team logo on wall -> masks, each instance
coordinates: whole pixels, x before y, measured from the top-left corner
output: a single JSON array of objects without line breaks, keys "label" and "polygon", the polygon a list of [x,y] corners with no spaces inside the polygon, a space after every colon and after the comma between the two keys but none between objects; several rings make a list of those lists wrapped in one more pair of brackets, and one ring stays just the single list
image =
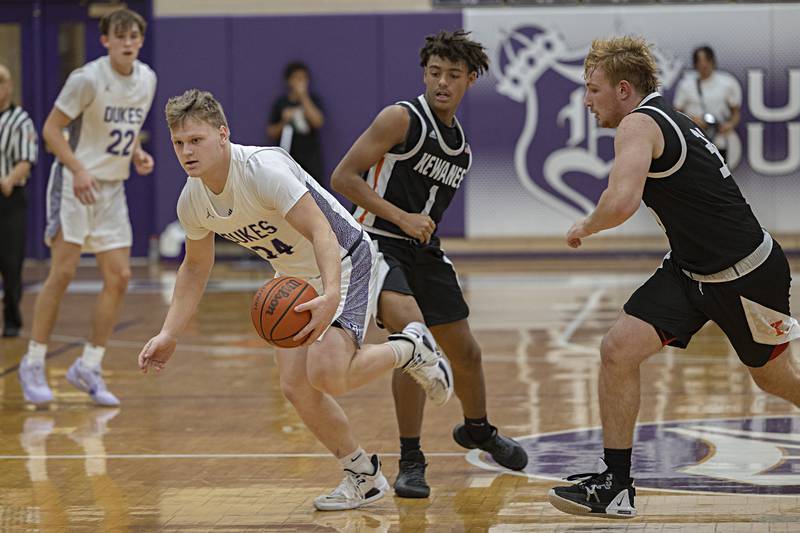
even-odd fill
[{"label": "team logo on wall", "polygon": [[[752,494],[757,495],[800,495],[800,416],[770,416],[739,419],[719,419],[643,424],[637,426],[633,456],[633,473],[636,487],[674,491]],[[592,472],[596,459],[602,452],[602,431],[598,428],[535,435],[519,439],[531,459],[524,473],[532,477],[559,480],[579,472]],[[506,471],[484,453],[474,449],[467,457],[470,462],[486,469]]]},{"label": "team logo on wall", "polygon": [[[498,47],[496,60],[491,63],[494,76],[498,81],[495,91],[525,106],[525,121],[514,150],[514,166],[522,186],[538,199],[570,216],[591,212],[606,185],[613,152],[613,130],[598,127],[594,118],[583,105],[584,90],[583,61],[590,45],[571,49],[556,30],[527,25],[513,29]],[[683,69],[681,64],[654,48],[663,89],[667,89],[674,84]],[[539,124],[546,124],[547,135],[536,135]],[[547,94],[539,95],[538,86],[547,87]]]}]

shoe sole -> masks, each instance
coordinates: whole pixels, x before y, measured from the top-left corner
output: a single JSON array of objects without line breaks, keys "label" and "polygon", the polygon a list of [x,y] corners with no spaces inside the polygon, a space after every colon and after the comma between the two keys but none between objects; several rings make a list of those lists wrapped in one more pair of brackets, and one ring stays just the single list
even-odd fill
[{"label": "shoe sole", "polygon": [[[452,373],[449,366],[441,361],[437,361],[438,368],[445,374],[446,386],[445,384],[444,398],[433,398],[427,395],[427,390],[426,393],[427,398],[434,406],[440,407],[446,404],[452,396],[454,390]],[[421,387],[422,383],[418,382]],[[412,376],[416,380],[416,377]]]},{"label": "shoe sole", "polygon": [[444,360],[444,356],[442,354],[442,358],[437,364],[444,374],[448,385],[446,392],[446,398],[440,403],[435,404],[441,406],[447,403],[450,399],[454,391],[454,380],[451,367],[448,361]]},{"label": "shoe sole", "polygon": [[26,402],[30,403],[36,406],[43,406],[48,404],[54,401],[54,398],[52,397],[48,399],[37,401],[35,401],[30,398],[25,394],[23,389],[23,396]]},{"label": "shoe sole", "polygon": [[417,491],[398,489],[395,485],[394,490],[395,496],[402,498],[411,499],[424,499],[430,497],[430,488],[427,488],[427,490],[421,489],[417,493]]},{"label": "shoe sole", "polygon": [[634,508],[631,515],[624,515],[604,513],[593,513],[591,508],[561,497],[556,494],[552,488],[548,493],[548,500],[551,505],[560,511],[569,514],[581,516],[588,516],[600,518],[615,519],[630,519],[636,517],[636,512]]}]

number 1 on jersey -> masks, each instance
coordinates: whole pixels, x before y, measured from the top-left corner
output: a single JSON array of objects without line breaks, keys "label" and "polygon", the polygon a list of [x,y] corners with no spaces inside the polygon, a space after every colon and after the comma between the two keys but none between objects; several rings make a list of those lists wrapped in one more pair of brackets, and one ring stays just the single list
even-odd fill
[{"label": "number 1 on jersey", "polygon": [[723,178],[731,177],[731,173],[724,159],[718,149],[702,132],[699,128],[692,128],[690,131],[698,138],[705,141],[705,146],[708,151],[716,155],[722,164],[722,165],[719,169]]},{"label": "number 1 on jersey", "polygon": [[439,188],[438,185],[433,185],[430,190],[429,196],[423,209],[421,213],[426,215],[430,215],[431,210],[434,204],[436,199],[436,195]]}]

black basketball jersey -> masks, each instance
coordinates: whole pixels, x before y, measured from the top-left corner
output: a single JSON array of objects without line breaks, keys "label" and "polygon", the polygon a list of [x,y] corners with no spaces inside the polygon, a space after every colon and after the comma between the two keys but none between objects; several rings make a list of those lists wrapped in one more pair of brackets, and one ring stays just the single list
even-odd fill
[{"label": "black basketball jersey", "polygon": [[[405,143],[389,151],[371,168],[363,176],[369,185],[384,199],[407,212],[428,214],[438,226],[443,214],[463,180],[471,164],[471,152],[460,124],[456,118],[454,127],[447,127],[433,113],[423,95],[419,95],[415,100],[398,102],[409,110],[411,121]],[[396,225],[357,206],[354,210],[354,216],[367,230],[377,234],[410,238]]]},{"label": "black basketball jersey", "polygon": [[683,269],[700,274],[711,274],[728,268],[754,251],[764,238],[763,231],[716,147],[693,121],[667,104],[659,93],[651,93],[632,111],[643,113],[654,119],[661,129],[664,139],[664,151],[660,157],[652,160],[642,199],[666,233],[672,250],[671,257]]}]

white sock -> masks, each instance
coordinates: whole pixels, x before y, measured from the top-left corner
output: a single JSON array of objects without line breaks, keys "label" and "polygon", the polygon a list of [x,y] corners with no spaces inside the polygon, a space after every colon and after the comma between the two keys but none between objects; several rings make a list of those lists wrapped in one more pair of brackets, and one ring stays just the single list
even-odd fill
[{"label": "white sock", "polygon": [[83,364],[88,368],[96,368],[100,367],[103,358],[105,354],[105,347],[92,345],[92,344],[86,342],[81,359]]},{"label": "white sock", "polygon": [[395,358],[394,368],[400,368],[406,365],[414,355],[414,345],[405,340],[396,339],[387,341],[387,343],[393,350]]},{"label": "white sock", "polygon": [[355,450],[355,451],[348,455],[339,459],[339,461],[343,468],[359,473],[370,474],[374,474],[374,468],[370,460],[370,456],[360,447]]},{"label": "white sock", "polygon": [[28,350],[23,360],[28,364],[37,363],[44,363],[47,351],[47,344],[41,344],[35,341],[29,341]]},{"label": "white sock", "polygon": [[[395,363],[394,368],[400,368],[404,366],[410,361],[414,354],[414,345],[406,340],[390,340],[387,342],[392,348],[395,355]],[[406,332],[411,329],[417,336],[421,337],[430,332],[422,322],[409,322],[402,331]]]}]

